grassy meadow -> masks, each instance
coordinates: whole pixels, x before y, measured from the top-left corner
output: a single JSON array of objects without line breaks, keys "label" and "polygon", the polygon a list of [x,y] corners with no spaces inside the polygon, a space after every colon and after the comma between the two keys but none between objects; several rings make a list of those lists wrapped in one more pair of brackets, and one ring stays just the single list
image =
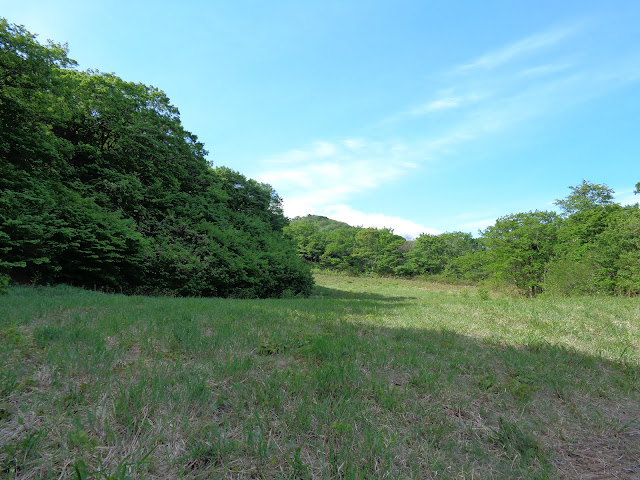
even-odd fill
[{"label": "grassy meadow", "polygon": [[40,288],[16,287],[0,298],[0,478],[41,479],[87,478],[284,479],[374,478],[457,479],[640,478],[640,300],[636,298],[518,298],[468,287],[437,285],[420,281],[319,275],[312,298],[271,300],[127,297],[64,287]]}]

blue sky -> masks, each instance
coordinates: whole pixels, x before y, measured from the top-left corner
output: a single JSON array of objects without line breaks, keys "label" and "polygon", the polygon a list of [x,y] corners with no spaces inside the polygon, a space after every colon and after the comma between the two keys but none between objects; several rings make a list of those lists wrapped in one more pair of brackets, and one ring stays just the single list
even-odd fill
[{"label": "blue sky", "polygon": [[612,186],[620,203],[636,203],[632,190],[640,178],[640,1],[624,1],[452,1],[310,1],[61,1],[1,0],[0,15],[39,34],[39,39],[66,42],[80,69],[94,68],[163,89],[180,111],[183,124],[206,144],[210,160],[272,185],[284,199],[285,213],[290,217],[312,213],[364,226],[388,227],[405,236],[461,230],[476,234],[501,216],[513,213],[554,208],[553,201],[569,194],[568,186],[587,180]]}]

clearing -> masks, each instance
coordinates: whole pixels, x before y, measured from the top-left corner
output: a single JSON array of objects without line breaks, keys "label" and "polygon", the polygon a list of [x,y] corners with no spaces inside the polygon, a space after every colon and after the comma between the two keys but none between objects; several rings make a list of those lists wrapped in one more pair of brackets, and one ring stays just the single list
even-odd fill
[{"label": "clearing", "polygon": [[575,298],[515,298],[463,287],[430,284],[420,281],[319,275],[313,297],[305,299],[255,300],[127,297],[70,288],[13,288],[0,301],[0,478],[150,478],[319,478],[640,479],[640,303],[638,299],[593,297]]}]

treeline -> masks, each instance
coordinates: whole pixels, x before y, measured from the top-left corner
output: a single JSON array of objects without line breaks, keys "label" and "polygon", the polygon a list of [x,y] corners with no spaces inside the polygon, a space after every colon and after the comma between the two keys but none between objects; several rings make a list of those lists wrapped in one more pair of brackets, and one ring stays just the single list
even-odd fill
[{"label": "treeline", "polygon": [[[634,295],[640,294],[640,209],[638,205],[622,206],[613,201],[613,190],[605,185],[591,183],[583,180],[581,184],[573,187],[569,196],[556,202],[562,212],[540,211],[511,214],[498,219],[494,225],[481,232],[477,239],[469,233],[457,232],[436,235],[422,234],[414,241],[407,241],[390,230],[344,226],[322,217],[309,216],[295,219],[283,231],[298,244],[298,254],[309,263],[321,268],[345,271],[351,274],[372,274],[403,277],[426,276],[436,280],[495,283],[512,286],[531,296],[546,291],[567,295],[596,293]],[[636,187],[636,193],[640,193],[640,182]]]},{"label": "treeline", "polygon": [[211,168],[203,144],[181,124],[178,110],[159,89],[123,80],[116,75],[90,71],[77,71],[64,46],[53,43],[41,45],[31,33],[0,18],[0,287],[9,280],[40,284],[63,283],[115,291],[205,296],[266,297],[309,293],[313,281],[308,266],[296,255],[294,245],[281,234],[288,221],[282,214],[281,200],[269,185],[261,184],[225,167]]}]

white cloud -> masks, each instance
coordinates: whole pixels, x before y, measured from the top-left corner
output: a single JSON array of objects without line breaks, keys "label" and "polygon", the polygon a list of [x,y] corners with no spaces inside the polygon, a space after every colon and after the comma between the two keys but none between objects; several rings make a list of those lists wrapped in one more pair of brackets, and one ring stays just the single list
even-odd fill
[{"label": "white cloud", "polygon": [[357,150],[364,147],[366,143],[363,139],[347,139],[343,141],[343,143],[346,147],[352,150]]},{"label": "white cloud", "polygon": [[307,150],[298,150],[296,149],[264,159],[266,164],[288,164],[297,163],[326,158],[330,157],[337,152],[337,146],[329,142],[318,141],[313,143]]},{"label": "white cloud", "polygon": [[[470,159],[474,158],[484,139],[495,141],[498,135],[517,135],[517,130],[530,120],[548,117],[620,87],[640,80],[640,58],[620,57],[589,63],[576,57],[562,52],[563,42],[579,31],[575,26],[534,35],[480,56],[466,64],[456,67],[432,80],[435,95],[376,124],[378,130],[394,124],[394,128],[406,121],[405,138],[399,141],[347,137],[340,141],[318,141],[306,147],[271,156],[262,162],[262,172],[257,178],[274,186],[284,199],[285,214],[292,217],[314,213],[361,225],[394,228],[398,234],[413,236],[436,231],[403,218],[353,210],[348,204],[356,195],[373,191],[421,169],[423,175],[428,162],[441,162],[453,155],[468,153]],[[495,217],[488,218],[492,213],[485,212],[472,218],[459,218],[457,229],[465,231],[482,230],[495,223]],[[546,57],[543,63],[534,54],[544,51]],[[629,203],[640,201],[639,197],[624,199]],[[452,111],[448,116],[438,114],[444,111]]]},{"label": "white cloud", "polygon": [[634,194],[634,190],[628,189],[629,190],[618,191],[614,196],[614,201],[622,205],[635,205],[636,203],[640,203],[640,195]]},{"label": "white cloud", "polygon": [[[530,120],[553,115],[640,80],[640,57],[627,57],[610,61],[605,64],[575,64],[553,62],[528,68],[520,64],[510,69],[504,69],[499,75],[491,71],[479,72],[471,78],[464,75],[447,76],[447,96],[417,106],[391,117],[396,122],[409,119],[420,121],[423,116],[437,111],[437,107],[456,108],[456,115],[445,119],[438,119],[437,129],[438,134],[430,138],[405,142],[408,147],[423,153],[423,157],[432,161],[442,159],[444,155],[458,153],[459,147],[474,141],[491,138],[508,131],[514,131]],[[542,40],[530,43],[542,45]],[[433,128],[432,123],[426,123],[427,128]],[[425,116],[424,122],[431,121]]]},{"label": "white cloud", "polygon": [[[530,36],[498,49],[485,53],[465,64],[455,67],[433,78],[434,88],[439,93],[436,97],[392,115],[381,123],[398,123],[404,121],[429,122],[430,115],[455,109],[455,116],[438,117],[440,135],[432,142],[444,142],[451,147],[455,144],[511,129],[524,121],[538,116],[554,114],[563,109],[601,95],[613,89],[635,81],[640,77],[637,58],[626,58],[614,60],[607,65],[587,63],[584,57],[581,64],[573,49],[568,54],[566,50],[568,40],[583,30],[581,25],[572,25]],[[531,58],[538,53],[544,53],[544,62],[537,57]]]},{"label": "white cloud", "polygon": [[385,144],[363,140],[348,139],[337,143],[317,142],[302,150],[294,150],[270,157],[263,163],[267,165],[267,170],[255,175],[258,180],[272,185],[285,198],[288,211],[298,213],[303,208],[314,208],[331,203],[348,201],[355,194],[373,189],[397,179],[416,167],[417,163],[411,159],[412,152],[402,144]]},{"label": "white cloud", "polygon": [[318,205],[333,201],[343,201],[352,195],[375,188],[394,180],[405,173],[408,168],[401,165],[394,165],[392,161],[386,165],[376,161],[372,162],[362,161],[350,161],[339,162],[335,161],[301,166],[297,168],[274,170],[258,175],[257,180],[271,185],[286,198],[299,202],[303,201],[308,204]]},{"label": "white cloud", "polygon": [[490,69],[498,67],[524,56],[528,55],[553,46],[564,40],[579,30],[575,27],[568,27],[561,29],[557,29],[533,35],[493,51],[480,56],[468,63],[462,65],[455,70],[458,71],[468,71],[480,69]]},{"label": "white cloud", "polygon": [[440,112],[472,106],[472,105],[489,96],[489,93],[485,91],[468,91],[463,94],[453,96],[453,89],[449,88],[443,92],[434,99],[411,107],[399,113],[394,114],[379,122],[382,124],[391,124],[413,119]]},{"label": "white cloud", "polygon": [[441,232],[404,218],[377,213],[367,213],[355,210],[348,205],[340,204],[334,205],[326,205],[314,212],[316,214],[326,216],[336,220],[341,221],[353,226],[358,226],[374,228],[392,228],[395,234],[400,235],[410,240],[415,238],[423,233],[437,234]]},{"label": "white cloud", "polygon": [[550,63],[526,68],[518,73],[518,76],[523,77],[539,77],[559,72],[564,71],[571,68],[575,64],[569,63]]},{"label": "white cloud", "polygon": [[435,111],[442,110],[451,109],[460,106],[462,99],[454,97],[449,97],[432,101],[422,106],[416,107],[409,112],[413,115],[421,115]]},{"label": "white cloud", "polygon": [[[438,231],[404,218],[376,213],[368,213],[355,210],[346,204],[356,195],[376,189],[408,174],[421,163],[416,159],[417,148],[400,143],[391,143],[373,142],[363,139],[347,139],[340,142],[330,143],[334,148],[331,155],[327,155],[322,158],[317,154],[319,144],[330,144],[327,142],[317,142],[302,150],[295,150],[269,157],[268,164],[274,167],[256,176],[258,180],[272,185],[283,198],[283,206],[285,215],[292,218],[309,214],[322,215],[354,225],[381,228],[386,227],[407,238],[414,238],[422,233],[436,233]],[[280,162],[281,157],[288,160],[295,156],[298,160],[295,165],[290,162]]]}]

